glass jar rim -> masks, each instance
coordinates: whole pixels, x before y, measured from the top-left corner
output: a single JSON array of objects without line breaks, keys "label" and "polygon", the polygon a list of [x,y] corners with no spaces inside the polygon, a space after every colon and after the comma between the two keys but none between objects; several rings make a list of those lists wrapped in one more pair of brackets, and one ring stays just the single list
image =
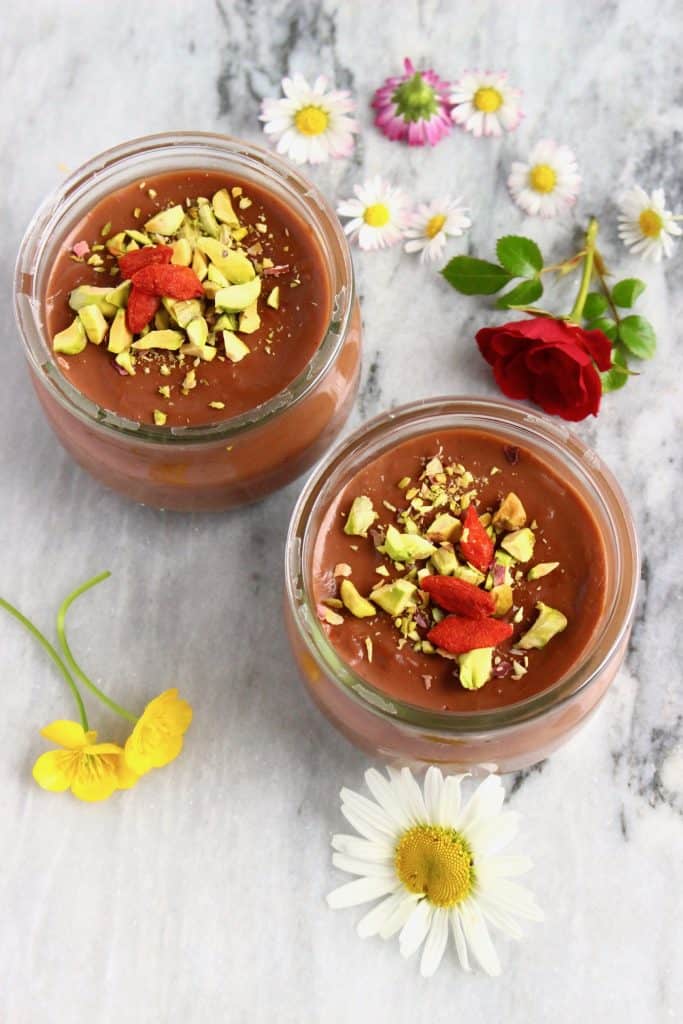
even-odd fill
[{"label": "glass jar rim", "polygon": [[[230,441],[244,432],[263,426],[285,409],[301,402],[329,371],[343,344],[350,323],[355,293],[353,265],[346,236],[333,208],[323,193],[288,161],[264,147],[231,136],[208,132],[179,131],[159,133],[128,140],[100,153],[83,164],[45,198],[30,221],[19,248],[14,274],[14,310],[23,346],[32,369],[46,381],[57,401],[89,426],[142,442],[172,445]],[[89,185],[100,183],[105,176],[135,168],[131,180],[144,172],[145,163],[168,154],[169,162],[162,170],[197,167],[197,162],[187,159],[195,152],[199,162],[202,155],[242,161],[260,183],[266,185],[268,176],[290,192],[325,242],[334,248],[335,268],[328,250],[323,253],[332,276],[336,266],[339,280],[332,283],[330,320],[322,339],[308,364],[293,381],[265,402],[231,418],[200,426],[163,427],[139,422],[99,406],[76,389],[58,369],[40,321],[41,298],[34,290],[50,235],[68,210],[89,193]]]},{"label": "glass jar rim", "polygon": [[[501,400],[457,395],[421,399],[379,414],[338,443],[316,468],[299,497],[291,517],[285,549],[285,594],[297,632],[318,668],[351,698],[371,713],[410,726],[454,735],[497,732],[539,718],[576,697],[597,679],[628,633],[635,605],[640,562],[638,541],[630,511],[620,484],[594,451],[562,423],[557,423],[522,406]],[[353,670],[335,650],[320,622],[307,584],[304,549],[309,521],[318,504],[322,489],[346,468],[346,462],[353,454],[356,471],[365,461],[359,447],[366,450],[372,442],[435,414],[462,418],[470,416],[470,422],[451,422],[449,428],[481,426],[473,421],[477,416],[493,430],[506,428],[531,439],[536,437],[552,447],[553,453],[572,466],[573,483],[579,482],[579,467],[602,503],[614,534],[616,594],[604,612],[602,625],[568,673],[544,690],[515,703],[487,710],[463,711],[438,711],[411,704],[383,692]],[[424,431],[431,429],[425,421]]]}]

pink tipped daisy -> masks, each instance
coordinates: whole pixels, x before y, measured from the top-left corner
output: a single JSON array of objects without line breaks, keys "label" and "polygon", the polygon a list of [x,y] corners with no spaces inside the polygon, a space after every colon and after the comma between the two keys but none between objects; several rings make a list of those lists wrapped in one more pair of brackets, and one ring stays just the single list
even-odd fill
[{"label": "pink tipped daisy", "polygon": [[500,136],[504,130],[511,131],[518,126],[523,116],[518,103],[521,91],[508,85],[506,73],[482,72],[476,70],[467,73],[455,83],[449,99],[454,106],[451,115],[453,122],[472,132],[475,137],[488,136]]},{"label": "pink tipped daisy", "polygon": [[406,58],[404,62],[405,71],[403,75],[390,77],[375,93],[371,106],[377,111],[375,123],[391,141],[405,140],[412,146],[435,145],[450,132],[452,125],[448,95],[451,84],[439,78],[433,70],[416,71],[410,59]]},{"label": "pink tipped daisy", "polygon": [[513,162],[508,180],[508,187],[514,201],[528,214],[549,218],[563,212],[575,202],[581,181],[575,156],[569,147],[545,139],[534,146],[526,162]]},{"label": "pink tipped daisy", "polygon": [[347,115],[355,110],[355,103],[348,91],[327,89],[327,79],[320,75],[311,86],[303,76],[298,73],[282,81],[283,98],[267,98],[263,100],[260,120],[264,122],[264,132],[277,142],[277,151],[299,164],[307,163],[316,164],[327,161],[331,157],[349,157],[354,147],[354,134],[358,132],[358,122]]},{"label": "pink tipped daisy", "polygon": [[354,186],[355,198],[342,201],[336,206],[339,217],[350,218],[343,228],[351,241],[357,241],[360,248],[366,250],[389,247],[401,241],[408,221],[410,200],[403,191],[388,184],[378,176],[362,184]]}]

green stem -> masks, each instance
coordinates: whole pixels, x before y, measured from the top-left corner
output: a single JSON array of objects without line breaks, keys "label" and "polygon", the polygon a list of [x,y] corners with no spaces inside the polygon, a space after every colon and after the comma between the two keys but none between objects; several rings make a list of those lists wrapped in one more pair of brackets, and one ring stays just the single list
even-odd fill
[{"label": "green stem", "polygon": [[91,579],[73,591],[63,602],[59,609],[57,619],[57,632],[60,645],[66,661],[73,672],[93,694],[114,712],[131,722],[137,722],[137,717],[118,704],[101,691],[83,671],[73,657],[67,640],[65,626],[66,613],[73,602],[82,594],[99,583],[111,576],[110,572],[106,571]]},{"label": "green stem", "polygon": [[602,291],[609,306],[614,320],[618,327],[620,321],[620,315],[612,297],[611,292],[597,262],[596,261],[595,272],[597,277]]},{"label": "green stem", "polygon": [[596,218],[592,217],[589,223],[586,235],[585,255],[580,285],[576,300],[569,315],[569,321],[579,324],[581,320],[593,273],[596,242],[599,224]]},{"label": "green stem", "polygon": [[79,691],[66,666],[55,649],[33,623],[16,608],[4,599],[0,597],[0,606],[4,609],[25,627],[28,631],[42,646],[59,670],[70,689],[77,705],[81,724],[86,733],[89,729],[87,714]]},{"label": "green stem", "polygon": [[545,273],[552,272],[570,273],[581,261],[587,252],[583,249],[566,260],[558,263],[545,266],[539,271],[541,275]]}]

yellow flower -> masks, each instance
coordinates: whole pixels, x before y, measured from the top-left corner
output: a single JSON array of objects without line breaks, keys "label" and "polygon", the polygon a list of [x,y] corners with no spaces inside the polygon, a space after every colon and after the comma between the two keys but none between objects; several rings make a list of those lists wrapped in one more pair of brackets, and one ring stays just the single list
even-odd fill
[{"label": "yellow flower", "polygon": [[38,758],[33,768],[33,777],[42,788],[54,792],[62,792],[69,789],[79,799],[86,801],[98,801],[106,799],[118,788],[129,788],[137,781],[124,761],[122,747],[112,743],[96,743],[97,734],[94,730],[86,732],[80,724],[72,721],[60,720],[52,723],[40,731],[42,736],[64,749],[46,752]]},{"label": "yellow flower", "polygon": [[151,701],[146,707],[125,744],[125,760],[129,768],[138,775],[142,775],[154,768],[163,767],[172,761],[180,754],[183,744],[183,735],[187,730],[192,720],[192,709],[187,702],[179,698],[177,689],[169,689]]}]

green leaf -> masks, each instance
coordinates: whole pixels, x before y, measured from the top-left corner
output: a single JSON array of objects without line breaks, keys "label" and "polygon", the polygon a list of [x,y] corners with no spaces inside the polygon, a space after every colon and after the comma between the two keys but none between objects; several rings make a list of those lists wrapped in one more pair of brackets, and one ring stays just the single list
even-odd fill
[{"label": "green leaf", "polygon": [[457,290],[465,295],[486,294],[492,294],[498,291],[511,280],[511,275],[502,267],[492,263],[469,256],[456,256],[445,266],[441,272],[447,281]]},{"label": "green leaf", "polygon": [[617,326],[614,320],[607,318],[602,318],[591,322],[586,325],[587,329],[592,330],[601,330],[613,343],[617,338]]},{"label": "green leaf", "polygon": [[503,267],[513,276],[529,278],[540,272],[543,267],[543,257],[537,244],[531,239],[521,236],[511,236],[501,237],[497,243],[496,250],[498,258]]},{"label": "green leaf", "polygon": [[656,348],[656,336],[653,328],[649,321],[640,315],[631,315],[621,321],[619,329],[619,337],[621,341],[632,354],[643,359],[648,359],[653,356]]},{"label": "green leaf", "polygon": [[509,291],[498,298],[495,304],[497,309],[506,309],[512,306],[527,306],[536,301],[543,294],[543,286],[539,278],[535,278],[522,281]]},{"label": "green leaf", "polygon": [[618,390],[626,384],[630,375],[627,360],[625,355],[619,348],[615,347],[612,353],[612,366],[610,370],[600,374],[603,393],[606,393]]},{"label": "green leaf", "polygon": [[631,308],[638,297],[642,294],[646,287],[645,281],[635,278],[629,278],[621,281],[614,285],[611,293],[614,303],[618,306],[624,308]]},{"label": "green leaf", "polygon": [[586,321],[591,321],[603,316],[608,308],[608,302],[602,293],[598,292],[590,292],[587,296],[583,312],[583,316]]}]

